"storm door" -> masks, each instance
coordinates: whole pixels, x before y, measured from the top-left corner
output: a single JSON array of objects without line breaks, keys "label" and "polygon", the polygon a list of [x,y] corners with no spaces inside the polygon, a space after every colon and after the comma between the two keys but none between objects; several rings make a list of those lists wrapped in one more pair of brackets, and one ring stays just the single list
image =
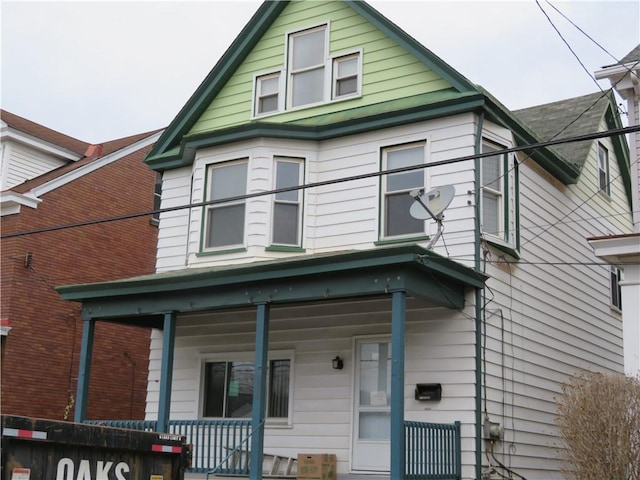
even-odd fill
[{"label": "storm door", "polygon": [[355,369],[354,420],[352,469],[356,471],[389,471],[390,459],[390,411],[391,389],[391,344],[388,338],[382,339],[364,339],[356,342]]}]

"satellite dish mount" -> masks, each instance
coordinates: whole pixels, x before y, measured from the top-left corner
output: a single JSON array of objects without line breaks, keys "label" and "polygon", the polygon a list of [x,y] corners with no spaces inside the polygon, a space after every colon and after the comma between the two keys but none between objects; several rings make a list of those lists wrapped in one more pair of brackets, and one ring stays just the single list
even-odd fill
[{"label": "satellite dish mount", "polygon": [[414,189],[409,193],[415,200],[411,206],[409,212],[412,217],[421,220],[425,220],[430,218],[436,222],[438,226],[438,230],[427,246],[430,250],[440,237],[444,229],[443,222],[444,217],[443,212],[449,206],[455,195],[455,188],[450,185],[440,186],[425,193],[423,188]]}]

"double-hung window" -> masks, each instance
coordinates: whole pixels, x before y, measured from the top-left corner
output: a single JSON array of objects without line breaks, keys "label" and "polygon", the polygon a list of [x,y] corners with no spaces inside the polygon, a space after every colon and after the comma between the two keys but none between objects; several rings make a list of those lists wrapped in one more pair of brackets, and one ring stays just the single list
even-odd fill
[{"label": "double-hung window", "polygon": [[275,190],[292,188],[293,189],[274,194],[273,213],[273,222],[272,243],[275,245],[300,246],[302,203],[303,193],[301,189],[294,189],[303,184],[304,164],[301,159],[279,157],[275,158]]},{"label": "double-hung window", "polygon": [[[226,418],[251,418],[254,392],[254,364],[250,361],[212,361],[204,363],[204,392],[202,413],[203,417]],[[289,419],[289,412],[291,373],[291,358],[281,358],[269,360],[267,375],[267,417],[271,419],[279,419],[283,421]]]},{"label": "double-hung window", "polygon": [[244,242],[245,208],[246,200],[242,197],[246,194],[248,161],[243,160],[234,162],[210,165],[208,171],[208,178],[207,201],[213,201],[212,204],[206,206],[205,215],[205,234],[204,243],[205,249],[212,249],[243,246]]},{"label": "double-hung window", "polygon": [[289,38],[288,51],[288,79],[289,99],[288,104],[293,108],[324,101],[325,95],[325,72],[327,41],[327,26],[323,25],[318,27],[291,34]]},{"label": "double-hung window", "polygon": [[333,75],[332,98],[337,99],[358,94],[360,89],[359,81],[361,77],[360,72],[361,67],[360,62],[361,57],[359,53],[356,53],[333,58]]},{"label": "double-hung window", "polygon": [[495,152],[495,155],[483,157],[481,161],[482,183],[482,228],[483,232],[497,237],[502,237],[504,230],[504,162],[503,155],[499,153],[500,149],[498,146],[485,141],[483,145],[482,153]]},{"label": "double-hung window", "polygon": [[607,148],[602,145],[603,144],[598,143],[598,186],[599,190],[607,195],[610,195],[610,183],[609,160],[609,156]]},{"label": "double-hung window", "polygon": [[[381,231],[384,238],[389,238],[424,234],[424,221],[413,218],[409,212],[414,199],[410,195],[411,190],[424,187],[425,181],[424,167],[402,172],[384,175],[382,179]],[[382,165],[384,171],[424,164],[425,160],[425,142],[419,142],[406,145],[392,147],[384,149],[382,153]]]},{"label": "double-hung window", "polygon": [[281,109],[280,100],[280,72],[258,76],[256,79],[255,115],[259,115],[276,112]]},{"label": "double-hung window", "polygon": [[623,280],[623,270],[615,266],[611,266],[610,275],[610,297],[611,305],[615,307],[619,310],[622,310],[622,299],[620,282]]},{"label": "double-hung window", "polygon": [[480,161],[481,179],[481,196],[480,203],[482,231],[488,241],[496,241],[499,245],[512,249],[518,249],[518,228],[519,224],[518,213],[518,166],[514,156],[502,152],[506,147],[483,139],[482,148],[482,154],[492,153],[494,154],[482,157]]}]

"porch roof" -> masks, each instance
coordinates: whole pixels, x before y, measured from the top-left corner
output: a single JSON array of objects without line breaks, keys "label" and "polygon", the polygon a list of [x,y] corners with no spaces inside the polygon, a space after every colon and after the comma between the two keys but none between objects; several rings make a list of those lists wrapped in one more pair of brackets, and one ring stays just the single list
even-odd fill
[{"label": "porch roof", "polygon": [[266,303],[279,304],[388,294],[393,291],[404,290],[410,295],[427,300],[436,305],[457,309],[463,308],[466,287],[482,287],[487,277],[483,274],[417,245],[405,245],[365,250],[311,255],[241,264],[202,268],[191,268],[101,283],[61,286],[56,288],[62,299],[82,302],[83,317],[127,323],[162,329],[162,314],[171,311],[182,313],[217,309],[245,307],[252,304]]}]

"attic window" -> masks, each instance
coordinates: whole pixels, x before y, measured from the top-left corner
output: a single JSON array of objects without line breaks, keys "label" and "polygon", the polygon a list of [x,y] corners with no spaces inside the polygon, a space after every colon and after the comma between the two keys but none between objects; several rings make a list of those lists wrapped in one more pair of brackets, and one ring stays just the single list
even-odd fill
[{"label": "attic window", "polygon": [[610,195],[610,182],[609,178],[610,174],[609,169],[609,157],[608,150],[603,145],[599,143],[598,146],[598,184],[599,190],[607,195]]},{"label": "attic window", "polygon": [[333,98],[336,99],[348,96],[356,95],[360,92],[361,66],[360,61],[361,57],[360,53],[346,55],[337,57],[333,59]]},{"label": "attic window", "polygon": [[256,83],[255,114],[257,115],[275,112],[281,110],[280,101],[280,73],[276,72],[256,77]]},{"label": "attic window", "polygon": [[324,98],[325,82],[325,70],[327,42],[326,35],[327,25],[322,26],[295,33],[289,36],[288,49],[288,80],[289,91],[288,106],[297,107],[322,102]]}]

